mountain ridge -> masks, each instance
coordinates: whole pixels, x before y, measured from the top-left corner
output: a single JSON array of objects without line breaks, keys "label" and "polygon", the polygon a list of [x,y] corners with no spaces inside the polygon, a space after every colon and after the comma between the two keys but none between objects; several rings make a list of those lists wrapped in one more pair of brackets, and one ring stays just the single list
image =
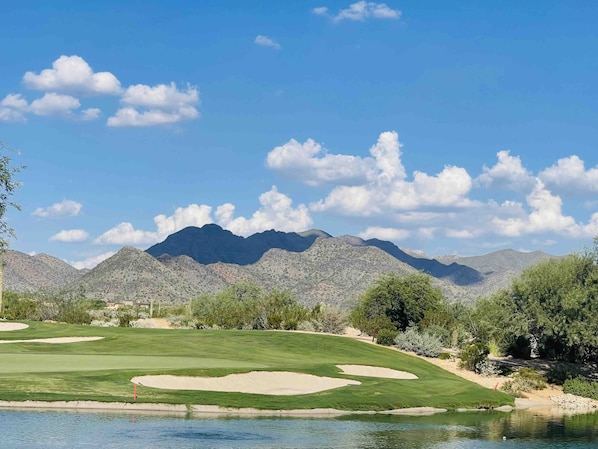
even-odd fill
[{"label": "mountain ridge", "polygon": [[44,255],[32,256],[9,250],[5,257],[5,289],[21,292],[32,292],[42,289],[69,292],[83,289],[89,298],[110,301],[129,300],[180,303],[202,294],[213,294],[240,280],[249,280],[268,290],[273,288],[290,290],[305,304],[324,302],[346,308],[382,274],[393,272],[405,274],[423,271],[431,276],[434,285],[441,289],[450,301],[470,302],[504,287],[524,269],[537,261],[553,256],[538,251],[531,253],[504,250],[486,255],[469,257],[447,256],[432,259],[410,255],[391,242],[375,239],[366,240],[353,236],[333,237],[326,232],[314,229],[300,233],[288,233],[271,230],[255,234],[246,238],[238,236],[216,225],[207,225],[201,228],[189,227],[167,237],[164,241],[145,250],[125,247],[90,270],[78,270],[55,257]]}]

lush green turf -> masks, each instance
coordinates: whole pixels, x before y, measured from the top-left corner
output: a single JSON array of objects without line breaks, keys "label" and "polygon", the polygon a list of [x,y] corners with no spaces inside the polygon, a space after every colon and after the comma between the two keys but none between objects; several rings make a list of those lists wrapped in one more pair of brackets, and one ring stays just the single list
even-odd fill
[{"label": "lush green turf", "polygon": [[[309,395],[277,396],[199,391],[174,391],[137,387],[137,402],[154,402],[196,404],[213,404],[230,407],[253,407],[267,409],[295,409],[327,407],[351,410],[379,410],[408,407],[429,406],[453,409],[461,407],[489,407],[514,403],[511,396],[489,390],[464,380],[422,360],[385,348],[341,337],[283,332],[241,331],[213,331],[105,328],[28,322],[30,329],[0,333],[0,339],[27,339],[72,336],[104,336],[104,340],[56,345],[33,343],[0,344],[0,400],[69,400],[132,401],[133,384],[129,382],[132,376],[160,373],[211,376],[256,370],[291,371],[359,380],[361,384]],[[341,375],[336,364],[357,364],[378,366],[407,371],[417,375],[419,380],[397,380]]]}]

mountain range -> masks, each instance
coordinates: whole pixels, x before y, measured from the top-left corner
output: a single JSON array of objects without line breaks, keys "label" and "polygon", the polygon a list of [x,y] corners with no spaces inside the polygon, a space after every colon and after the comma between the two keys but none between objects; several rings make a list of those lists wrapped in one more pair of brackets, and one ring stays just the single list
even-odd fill
[{"label": "mountain range", "polygon": [[313,305],[322,301],[346,309],[383,273],[406,274],[421,271],[430,275],[434,285],[441,289],[448,300],[470,302],[506,286],[526,268],[546,258],[555,257],[542,252],[523,252],[504,250],[481,256],[468,257],[448,256],[435,259],[410,255],[391,242],[374,239],[366,240],[353,236],[332,237],[324,231],[312,230],[300,233],[289,233],[271,230],[244,237],[238,236],[214,224],[201,227],[188,227],[169,236],[162,242],[143,250],[125,247],[90,270],[78,270],[57,258],[43,254],[31,256],[9,249],[4,256],[4,289],[19,292],[52,291],[73,292],[83,290],[88,298],[110,301],[154,301],[168,303],[183,303],[198,295],[217,293],[232,283],[245,280],[254,282],[267,290],[275,288],[292,291],[303,304]]}]

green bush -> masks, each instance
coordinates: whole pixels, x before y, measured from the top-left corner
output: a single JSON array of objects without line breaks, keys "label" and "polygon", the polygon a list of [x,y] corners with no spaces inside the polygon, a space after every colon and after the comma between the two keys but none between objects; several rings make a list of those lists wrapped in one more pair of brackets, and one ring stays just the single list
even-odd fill
[{"label": "green bush", "polygon": [[392,346],[394,343],[397,336],[397,332],[393,330],[389,329],[381,329],[378,333],[376,339],[377,344],[387,346]]},{"label": "green bush", "polygon": [[598,401],[598,382],[585,379],[581,377],[578,377],[574,379],[569,379],[564,382],[563,387],[563,392],[579,396],[593,399]]},{"label": "green bush", "polygon": [[438,357],[442,350],[443,349],[441,339],[437,336],[426,333],[421,333],[412,327],[401,333],[395,338],[395,344],[402,350],[414,352],[419,355],[427,357]]},{"label": "green bush", "polygon": [[450,353],[447,352],[443,352],[439,354],[438,357],[441,360],[449,360],[453,357],[452,356]]},{"label": "green bush", "polygon": [[486,360],[489,353],[487,345],[477,342],[479,343],[474,343],[467,346],[460,352],[459,357],[460,358],[459,367],[467,369],[474,372],[479,373],[482,367],[482,362]]}]

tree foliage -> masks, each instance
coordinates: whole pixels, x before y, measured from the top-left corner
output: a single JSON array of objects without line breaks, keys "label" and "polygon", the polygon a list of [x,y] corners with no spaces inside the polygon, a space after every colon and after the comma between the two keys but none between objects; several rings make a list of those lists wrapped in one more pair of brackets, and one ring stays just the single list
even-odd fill
[{"label": "tree foliage", "polygon": [[505,353],[520,357],[529,355],[535,349],[540,357],[580,362],[598,361],[598,243],[596,239],[594,249],[583,254],[572,254],[562,258],[543,261],[525,270],[519,278],[513,281],[509,288],[477,303],[472,313],[472,334],[478,341],[487,342],[493,339],[501,345]]},{"label": "tree foliage", "polygon": [[16,174],[20,172],[23,167],[17,166],[13,166],[10,158],[5,152],[12,151],[4,142],[0,141],[0,150],[2,153],[0,156],[0,251],[6,249],[8,242],[8,238],[14,236],[14,231],[7,223],[4,217],[7,210],[12,207],[20,211],[20,206],[10,199],[21,183],[15,180]]},{"label": "tree foliage", "polygon": [[397,331],[404,331],[410,324],[419,324],[427,314],[440,310],[445,302],[444,298],[440,290],[432,286],[430,277],[422,273],[416,273],[401,277],[393,273],[382,276],[363,294],[350,316],[350,321],[355,327],[368,334],[374,336],[381,330],[386,329]]}]

